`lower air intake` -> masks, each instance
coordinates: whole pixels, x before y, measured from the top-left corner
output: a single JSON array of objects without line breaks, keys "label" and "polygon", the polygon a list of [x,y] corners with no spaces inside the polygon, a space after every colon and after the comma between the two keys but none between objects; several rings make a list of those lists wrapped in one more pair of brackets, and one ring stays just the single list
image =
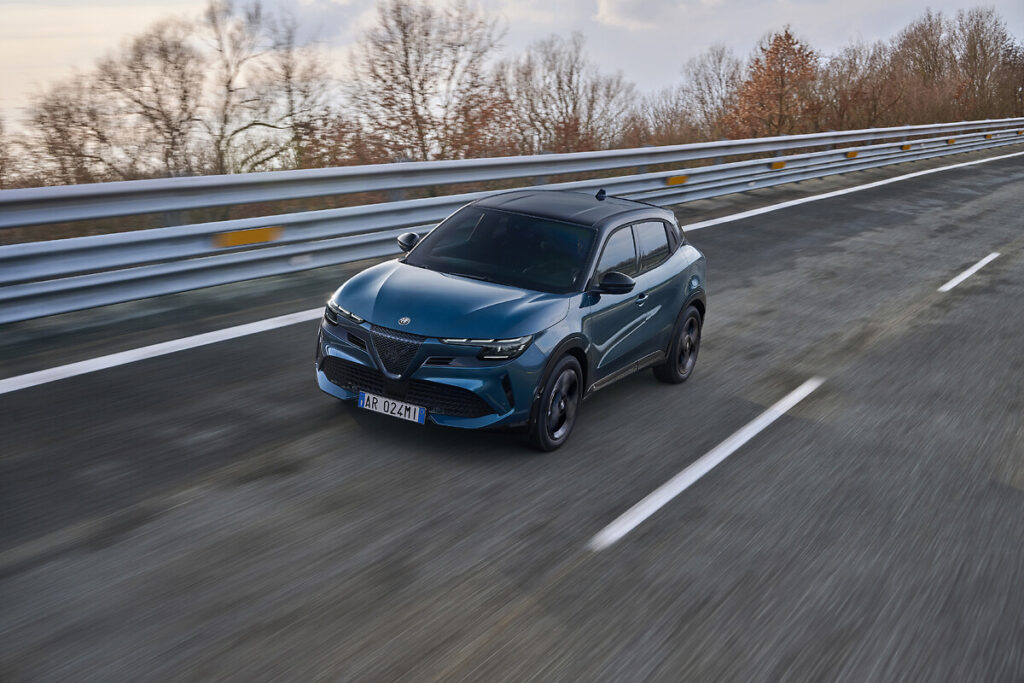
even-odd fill
[{"label": "lower air intake", "polygon": [[[364,391],[370,393],[394,398],[425,407],[432,414],[471,418],[481,417],[496,412],[479,395],[461,387],[423,380],[410,380],[406,382],[386,382],[384,375],[375,368],[332,356],[324,357],[321,368],[329,381],[352,392]],[[394,391],[395,386],[402,387],[403,391]]]}]

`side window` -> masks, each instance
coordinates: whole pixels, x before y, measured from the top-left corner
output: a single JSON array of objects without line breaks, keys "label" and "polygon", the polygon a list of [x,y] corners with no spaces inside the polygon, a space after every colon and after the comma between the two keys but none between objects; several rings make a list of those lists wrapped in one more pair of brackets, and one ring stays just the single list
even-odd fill
[{"label": "side window", "polygon": [[633,229],[636,233],[642,272],[647,271],[661,264],[668,258],[670,251],[665,225],[660,221],[651,221],[635,224]]},{"label": "side window", "polygon": [[636,253],[633,235],[630,227],[619,229],[608,238],[597,268],[597,279],[609,271],[618,271],[632,277],[637,273],[636,260]]}]

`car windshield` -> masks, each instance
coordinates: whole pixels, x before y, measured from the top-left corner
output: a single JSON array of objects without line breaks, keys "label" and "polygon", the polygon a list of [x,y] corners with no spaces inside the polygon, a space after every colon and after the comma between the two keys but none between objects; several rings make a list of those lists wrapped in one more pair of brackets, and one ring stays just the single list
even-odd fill
[{"label": "car windshield", "polygon": [[453,214],[426,236],[406,258],[405,263],[441,272],[550,293],[568,293],[574,291],[586,265],[596,233],[592,228],[541,218],[491,209],[469,206]]}]

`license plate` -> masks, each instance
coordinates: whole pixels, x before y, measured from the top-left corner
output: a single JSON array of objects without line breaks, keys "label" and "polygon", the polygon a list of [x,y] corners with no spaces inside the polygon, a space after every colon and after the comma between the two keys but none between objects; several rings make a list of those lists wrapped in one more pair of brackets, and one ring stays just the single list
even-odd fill
[{"label": "license plate", "polygon": [[414,405],[405,402],[379,396],[364,392],[359,392],[358,407],[406,420],[424,424],[426,415],[426,408]]}]

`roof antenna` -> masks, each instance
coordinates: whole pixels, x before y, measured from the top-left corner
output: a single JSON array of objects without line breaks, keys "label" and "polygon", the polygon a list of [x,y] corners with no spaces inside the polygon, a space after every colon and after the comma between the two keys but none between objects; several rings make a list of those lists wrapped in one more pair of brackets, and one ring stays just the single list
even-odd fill
[{"label": "roof antenna", "polygon": [[604,201],[604,200],[606,196],[606,192],[604,188],[600,188],[602,189],[599,189],[595,196],[598,201]]}]

